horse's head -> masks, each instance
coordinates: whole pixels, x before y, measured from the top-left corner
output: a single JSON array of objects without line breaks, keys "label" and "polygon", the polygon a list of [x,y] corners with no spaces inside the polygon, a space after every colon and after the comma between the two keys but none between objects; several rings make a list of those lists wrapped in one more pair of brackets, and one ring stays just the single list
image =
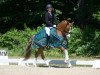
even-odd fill
[{"label": "horse's head", "polygon": [[73,22],[68,20],[64,20],[58,25],[57,29],[65,33],[69,33],[72,28],[73,24]]}]

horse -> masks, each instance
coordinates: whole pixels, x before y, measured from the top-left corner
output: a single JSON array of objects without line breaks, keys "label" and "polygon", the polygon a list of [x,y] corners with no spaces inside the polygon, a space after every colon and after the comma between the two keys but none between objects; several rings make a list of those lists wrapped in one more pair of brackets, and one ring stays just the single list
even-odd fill
[{"label": "horse", "polygon": [[[65,60],[64,61],[67,65],[68,63],[69,68],[71,65],[69,61],[68,50],[69,49],[65,46],[67,46],[66,38],[66,34],[67,35],[70,33],[73,23],[67,20],[64,20],[62,21],[58,24],[56,28],[52,29],[52,34],[53,38],[49,38],[52,40],[49,45],[52,46],[52,45],[51,44],[52,41],[55,46],[52,47],[55,47],[59,49],[65,53]],[[31,55],[32,51],[32,47],[34,43],[35,44],[34,48],[36,45],[37,50],[35,54],[35,58],[34,59],[36,63],[37,60],[37,58],[40,54],[41,56],[41,57],[45,62],[48,66],[48,63],[46,61],[45,56],[43,52],[44,48],[46,48],[47,44],[45,43],[44,45],[44,42],[47,42],[46,37],[45,37],[46,35],[45,31],[43,28],[44,32],[42,33],[45,33],[45,34],[41,34],[42,30],[41,32],[40,30],[40,33],[41,35],[38,35],[37,37],[38,32],[36,35],[31,35],[33,36],[29,39],[27,47],[25,53],[25,57],[24,55],[25,60],[29,59]],[[37,42],[39,41],[35,41],[38,39],[35,38],[38,38],[42,35],[45,35],[45,36],[41,37],[39,40],[42,40],[43,45],[40,45],[42,44]],[[54,33],[55,31],[55,35],[54,37]],[[57,45],[56,47],[56,43],[58,43]],[[44,38],[45,41],[43,41]],[[36,64],[34,65],[37,66]],[[57,39],[56,37],[57,35]],[[60,38],[62,39],[59,39]]]}]

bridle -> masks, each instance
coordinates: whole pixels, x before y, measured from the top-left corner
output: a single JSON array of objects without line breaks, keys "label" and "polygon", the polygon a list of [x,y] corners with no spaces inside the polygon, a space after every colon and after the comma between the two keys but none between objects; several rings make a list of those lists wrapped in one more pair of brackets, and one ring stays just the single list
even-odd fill
[{"label": "bridle", "polygon": [[71,33],[71,31],[73,27],[73,23],[74,23],[73,21],[71,26],[70,24],[70,29],[67,31],[66,32],[66,28],[69,24],[66,24],[64,29],[63,33],[67,39],[68,35],[72,34]]},{"label": "bridle", "polygon": [[71,23],[67,23],[64,28],[63,32],[65,33],[69,33],[70,30],[71,32],[72,26],[71,24],[69,31],[66,31],[67,26]]},{"label": "bridle", "polygon": [[56,28],[60,31],[61,31],[64,37],[67,35],[65,34],[70,34],[71,29],[72,31],[72,26],[74,25],[68,26],[71,28],[68,30],[66,30],[68,25],[71,24],[65,20],[64,22],[66,22],[66,25],[63,27],[64,28],[59,30],[59,28]]}]

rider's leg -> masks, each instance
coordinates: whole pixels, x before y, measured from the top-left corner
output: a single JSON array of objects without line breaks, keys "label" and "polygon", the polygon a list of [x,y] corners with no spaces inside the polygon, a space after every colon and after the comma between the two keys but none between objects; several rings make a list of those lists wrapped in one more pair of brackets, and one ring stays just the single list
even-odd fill
[{"label": "rider's leg", "polygon": [[50,38],[50,29],[54,27],[45,27],[45,30],[48,37]]},{"label": "rider's leg", "polygon": [[50,28],[49,27],[45,27],[46,34],[49,36],[50,36]]},{"label": "rider's leg", "polygon": [[48,42],[50,38],[50,27],[45,27],[46,35],[47,33],[47,39],[46,37],[47,41],[47,48],[49,48],[48,43]]}]

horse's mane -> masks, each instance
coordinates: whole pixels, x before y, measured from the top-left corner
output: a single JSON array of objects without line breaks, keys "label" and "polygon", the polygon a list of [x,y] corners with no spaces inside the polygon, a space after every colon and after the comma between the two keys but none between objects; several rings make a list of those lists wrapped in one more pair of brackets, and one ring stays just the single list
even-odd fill
[{"label": "horse's mane", "polygon": [[69,22],[66,20],[64,20],[58,24],[57,29],[61,31],[65,29],[67,26],[68,24],[69,26]]}]

